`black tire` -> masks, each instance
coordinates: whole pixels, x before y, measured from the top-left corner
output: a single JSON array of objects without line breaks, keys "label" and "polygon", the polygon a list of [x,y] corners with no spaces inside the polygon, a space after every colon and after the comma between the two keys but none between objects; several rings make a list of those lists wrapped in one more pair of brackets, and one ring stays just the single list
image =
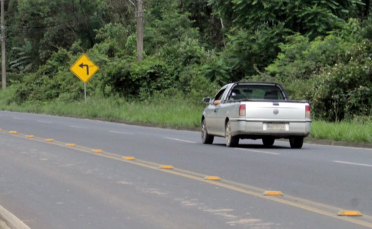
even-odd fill
[{"label": "black tire", "polygon": [[302,137],[291,137],[289,140],[291,148],[298,149],[302,148],[303,144],[303,142],[304,138]]},{"label": "black tire", "polygon": [[214,136],[208,134],[207,127],[206,128],[206,123],[205,119],[203,119],[202,124],[201,137],[203,145],[204,144],[212,144],[214,140]]},{"label": "black tire", "polygon": [[231,136],[231,126],[229,120],[226,125],[225,134],[226,142],[226,146],[229,147],[234,147],[238,145],[239,143],[239,139],[240,138]]},{"label": "black tire", "polygon": [[275,142],[275,138],[271,137],[265,137],[263,138],[262,139],[263,145],[267,147],[273,146],[274,142]]}]

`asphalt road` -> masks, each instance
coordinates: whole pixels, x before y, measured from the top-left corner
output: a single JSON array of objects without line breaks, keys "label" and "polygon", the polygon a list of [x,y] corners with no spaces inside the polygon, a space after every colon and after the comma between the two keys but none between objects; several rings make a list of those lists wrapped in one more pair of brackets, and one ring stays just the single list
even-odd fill
[{"label": "asphalt road", "polygon": [[[0,205],[10,211],[30,227],[35,229],[88,228],[249,228],[372,228],[372,149],[366,149],[304,144],[303,149],[291,149],[288,142],[278,141],[270,148],[263,147],[260,141],[243,140],[238,148],[226,148],[222,138],[216,138],[214,145],[204,145],[200,143],[200,132],[143,127],[89,120],[2,111],[0,117]],[[360,211],[364,216],[357,217],[337,216],[338,212],[343,210]],[[264,191],[281,191],[284,196],[263,196]],[[219,176],[220,181],[205,180],[205,176]],[[160,169],[161,164],[174,166],[172,170]],[[134,156],[135,160],[123,160],[123,156]],[[103,153],[94,153],[92,149],[102,149]],[[66,146],[66,143],[75,143],[74,147]],[[55,139],[51,143],[44,139]],[[17,131],[17,135],[8,132]],[[26,138],[31,134],[35,138]]]}]

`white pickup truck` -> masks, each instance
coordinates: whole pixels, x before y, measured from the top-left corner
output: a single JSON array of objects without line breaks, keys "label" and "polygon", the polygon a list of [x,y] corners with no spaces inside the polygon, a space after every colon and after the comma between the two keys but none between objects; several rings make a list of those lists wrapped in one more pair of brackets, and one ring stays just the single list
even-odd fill
[{"label": "white pickup truck", "polygon": [[311,109],[310,104],[306,101],[299,101],[289,100],[287,95],[282,86],[276,83],[256,82],[235,82],[223,86],[213,99],[208,97],[203,99],[204,103],[208,104],[203,113],[201,120],[202,128],[201,136],[203,144],[212,144],[215,136],[226,138],[226,144],[229,148],[239,145],[239,139],[262,139],[263,146],[272,146],[276,139],[289,139],[291,148],[302,148],[304,138],[310,134],[311,126]]}]

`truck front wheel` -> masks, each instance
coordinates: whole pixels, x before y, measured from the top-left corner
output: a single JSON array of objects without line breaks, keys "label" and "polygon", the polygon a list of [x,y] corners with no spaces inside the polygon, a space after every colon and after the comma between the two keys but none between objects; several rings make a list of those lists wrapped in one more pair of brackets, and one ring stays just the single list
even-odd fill
[{"label": "truck front wheel", "polygon": [[214,140],[214,136],[208,134],[207,127],[206,128],[206,123],[205,119],[203,119],[202,124],[202,128],[201,135],[202,143],[205,144],[212,144]]}]

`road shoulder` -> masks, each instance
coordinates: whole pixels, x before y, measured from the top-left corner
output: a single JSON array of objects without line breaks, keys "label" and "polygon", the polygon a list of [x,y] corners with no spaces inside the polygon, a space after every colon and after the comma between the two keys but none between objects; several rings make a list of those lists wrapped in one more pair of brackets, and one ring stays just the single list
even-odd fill
[{"label": "road shoulder", "polygon": [[307,137],[304,142],[307,143],[312,144],[325,145],[342,146],[347,147],[366,148],[372,148],[372,143],[351,142],[337,141],[331,140],[327,140],[311,138]]}]

